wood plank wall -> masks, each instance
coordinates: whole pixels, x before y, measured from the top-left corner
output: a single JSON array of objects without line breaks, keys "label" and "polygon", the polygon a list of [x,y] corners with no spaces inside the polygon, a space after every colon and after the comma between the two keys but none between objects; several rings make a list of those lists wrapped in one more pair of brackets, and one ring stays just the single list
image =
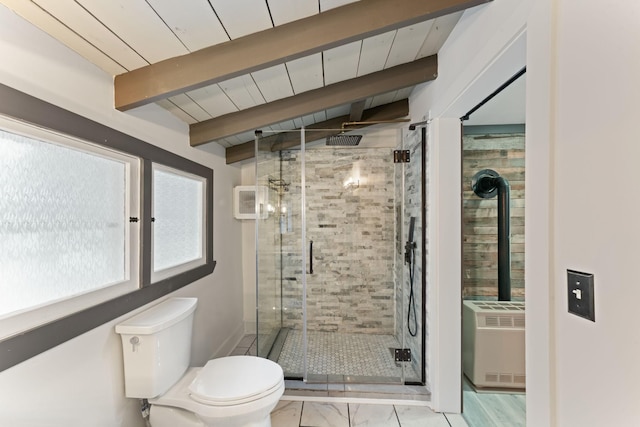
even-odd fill
[{"label": "wood plank wall", "polygon": [[471,188],[471,181],[476,172],[483,169],[493,169],[509,181],[511,189],[511,224],[512,298],[524,301],[524,263],[525,151],[525,141],[524,134],[492,134],[490,135],[464,135],[463,140],[463,215],[463,297],[469,298],[480,297],[497,297],[497,197],[490,199],[482,199],[475,195]]}]

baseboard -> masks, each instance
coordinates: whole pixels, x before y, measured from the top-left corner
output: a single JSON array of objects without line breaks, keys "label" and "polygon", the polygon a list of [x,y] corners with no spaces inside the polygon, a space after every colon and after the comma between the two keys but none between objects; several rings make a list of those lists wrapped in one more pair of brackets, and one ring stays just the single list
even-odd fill
[{"label": "baseboard", "polygon": [[256,321],[254,320],[250,321],[245,321],[244,324],[244,328],[245,334],[256,334],[257,332],[256,325]]}]

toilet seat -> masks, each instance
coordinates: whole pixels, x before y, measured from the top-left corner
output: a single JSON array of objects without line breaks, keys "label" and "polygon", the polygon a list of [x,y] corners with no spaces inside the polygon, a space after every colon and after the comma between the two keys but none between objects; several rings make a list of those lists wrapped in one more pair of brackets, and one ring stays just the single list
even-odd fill
[{"label": "toilet seat", "polygon": [[[189,389],[190,384],[194,382],[203,368],[189,368],[182,378],[164,394],[151,399],[150,397],[149,402],[152,406],[151,412],[153,418],[155,410],[157,416],[161,418],[168,417],[173,408],[178,408],[195,414],[202,419],[222,419],[244,415],[267,408],[270,411],[276,405],[283,393],[285,388],[284,377],[281,378],[279,384],[268,392],[262,393],[259,398],[256,396],[244,403],[232,404],[225,404],[212,405],[198,402],[193,397]],[[165,424],[172,427],[179,424],[174,423],[172,424]]]},{"label": "toilet seat", "polygon": [[257,400],[272,393],[280,387],[283,380],[283,371],[279,365],[267,359],[250,356],[230,356],[208,361],[188,387],[191,399],[203,404],[213,406],[224,406],[241,404]]}]

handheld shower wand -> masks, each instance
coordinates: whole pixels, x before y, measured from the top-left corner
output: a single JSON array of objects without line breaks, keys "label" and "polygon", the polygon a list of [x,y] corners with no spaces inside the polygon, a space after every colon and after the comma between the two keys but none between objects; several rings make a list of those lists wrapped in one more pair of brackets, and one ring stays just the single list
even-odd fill
[{"label": "handheld shower wand", "polygon": [[413,238],[416,218],[411,216],[410,221],[409,232],[408,236],[408,240],[405,244],[405,263],[409,263],[413,262],[411,261],[412,251],[416,248],[416,244]]},{"label": "handheld shower wand", "polygon": [[415,307],[414,282],[415,270],[414,272],[415,264],[415,250],[417,246],[414,240],[414,233],[416,217],[411,217],[410,220],[408,239],[405,245],[405,263],[409,265],[409,279],[410,285],[407,318],[407,325],[410,336],[416,337],[418,330],[417,315]]}]

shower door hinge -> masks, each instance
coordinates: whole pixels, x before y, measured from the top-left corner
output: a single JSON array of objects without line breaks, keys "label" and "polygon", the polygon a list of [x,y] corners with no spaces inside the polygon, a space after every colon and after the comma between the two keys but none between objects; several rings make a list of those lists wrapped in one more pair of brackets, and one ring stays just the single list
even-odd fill
[{"label": "shower door hinge", "polygon": [[398,362],[410,362],[411,360],[411,350],[409,349],[394,349],[395,361]]},{"label": "shower door hinge", "polygon": [[393,154],[394,156],[394,163],[409,163],[410,161],[410,150],[394,150]]}]

